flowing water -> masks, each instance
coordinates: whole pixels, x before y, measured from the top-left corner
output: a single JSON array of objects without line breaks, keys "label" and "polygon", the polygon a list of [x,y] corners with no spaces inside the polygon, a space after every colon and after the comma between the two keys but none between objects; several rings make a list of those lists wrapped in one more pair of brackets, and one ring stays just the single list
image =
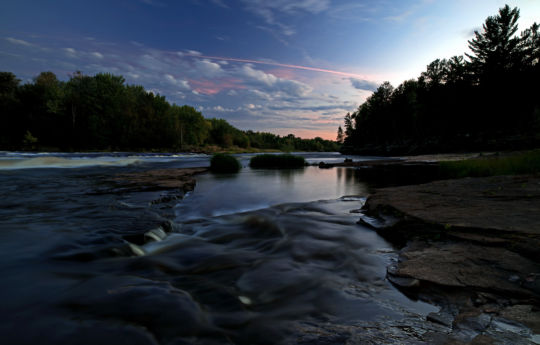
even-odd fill
[{"label": "flowing water", "polygon": [[[0,344],[278,344],[313,343],[322,333],[321,324],[337,330],[360,325],[378,324],[380,328],[392,320],[421,317],[436,308],[423,303],[411,301],[394,289],[385,279],[386,266],[397,257],[392,247],[372,231],[357,224],[358,213],[369,190],[352,168],[321,169],[312,166],[297,170],[255,170],[247,168],[250,155],[237,155],[244,167],[239,174],[219,175],[208,173],[197,176],[197,187],[182,199],[163,198],[169,191],[116,189],[110,178],[116,175],[153,169],[208,166],[208,157],[203,155],[141,154],[120,153],[104,154],[32,154],[5,152],[0,154],[0,263],[1,285]],[[303,154],[309,162],[338,162],[346,157],[333,153]]]}]

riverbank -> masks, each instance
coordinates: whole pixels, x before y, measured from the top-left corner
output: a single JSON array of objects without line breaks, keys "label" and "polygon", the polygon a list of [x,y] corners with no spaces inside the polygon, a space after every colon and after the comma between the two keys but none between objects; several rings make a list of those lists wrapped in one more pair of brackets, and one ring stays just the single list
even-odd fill
[{"label": "riverbank", "polygon": [[447,335],[433,335],[431,342],[445,344],[492,344],[540,343],[540,233],[540,175],[514,175],[437,181],[421,184],[375,189],[367,200],[359,223],[370,226],[382,236],[402,249],[397,263],[388,267],[387,278],[402,291],[410,296],[433,303],[441,307],[441,312],[428,315],[427,321],[447,326]]}]

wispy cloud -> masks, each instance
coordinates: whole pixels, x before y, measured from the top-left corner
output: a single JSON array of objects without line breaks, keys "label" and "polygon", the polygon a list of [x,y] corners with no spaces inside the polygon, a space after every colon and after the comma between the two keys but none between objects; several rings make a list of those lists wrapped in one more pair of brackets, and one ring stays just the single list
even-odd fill
[{"label": "wispy cloud", "polygon": [[226,90],[233,91],[246,88],[239,79],[229,78],[224,78],[220,79],[211,80],[203,79],[190,79],[190,84],[193,85],[193,89],[197,94],[206,95],[215,95],[221,92]]},{"label": "wispy cloud", "polygon": [[378,88],[379,84],[373,81],[366,80],[364,79],[360,79],[350,78],[351,83],[354,88],[361,90],[374,91]]},{"label": "wispy cloud", "polygon": [[195,64],[197,69],[198,70],[199,70],[204,77],[210,78],[214,78],[224,74],[220,64],[213,62],[212,62],[207,59],[203,59],[201,60],[197,60]]},{"label": "wispy cloud", "polygon": [[170,74],[165,74],[164,76],[165,80],[169,82],[170,84],[175,86],[183,90],[191,90],[191,88],[188,82],[188,81],[175,78],[175,77]]},{"label": "wispy cloud", "polygon": [[93,52],[89,54],[91,54],[92,57],[93,55],[93,57],[98,59],[102,59],[104,58],[103,54],[102,54],[98,52]]},{"label": "wispy cloud", "polygon": [[385,17],[386,20],[394,22],[401,22],[403,21],[412,15],[415,12],[412,10],[406,10],[402,12],[392,16],[389,16]]},{"label": "wispy cloud", "polygon": [[345,103],[335,105],[331,104],[319,105],[312,105],[314,106],[308,105],[297,106],[291,105],[273,105],[269,107],[269,109],[278,110],[297,110],[295,111],[301,110],[313,112],[328,111],[333,110],[331,111],[335,111],[329,113],[332,114],[336,111],[342,113],[354,108],[356,103],[350,102],[343,102]]},{"label": "wispy cloud", "polygon": [[20,39],[16,39],[11,37],[7,37],[4,39],[11,43],[17,45],[26,46],[28,47],[33,46],[35,45],[31,43]]},{"label": "wispy cloud", "polygon": [[224,0],[211,0],[212,3],[220,7],[225,8],[229,8],[229,7],[225,2]]},{"label": "wispy cloud", "polygon": [[[257,25],[258,28],[275,32],[286,37],[294,35],[297,32],[293,26],[284,22],[284,17],[302,14],[317,14],[327,10],[330,6],[330,0],[275,0],[271,1],[263,0],[241,0],[244,4],[245,9],[253,13],[264,20],[268,26]],[[287,42],[282,40],[282,42]]]},{"label": "wispy cloud", "polygon": [[331,4],[330,0],[276,0],[272,1],[262,0],[241,0],[245,3],[246,8],[266,19],[267,23],[273,23],[276,14],[283,13],[290,15],[300,13],[302,12],[315,14],[327,10]]},{"label": "wispy cloud", "polygon": [[166,7],[166,4],[160,1],[156,0],[139,0],[141,3],[152,6],[159,7]]},{"label": "wispy cloud", "polygon": [[68,47],[63,49],[65,53],[68,57],[73,58],[77,56],[77,52],[74,48]]},{"label": "wispy cloud", "polygon": [[296,97],[304,97],[313,90],[309,85],[295,80],[290,80],[277,77],[272,74],[266,73],[263,71],[255,69],[250,65],[244,65],[240,70],[241,75],[245,77],[247,82],[255,83],[255,85],[262,86],[268,91],[273,92],[283,92],[284,94]]},{"label": "wispy cloud", "polygon": [[297,65],[280,63],[268,61],[248,59],[237,58],[227,57],[211,56],[198,54],[185,53],[184,55],[194,57],[206,59],[227,61],[242,62],[246,63],[266,65],[282,67],[294,69],[311,71],[316,72],[327,73],[339,76],[351,77],[356,78],[364,78],[365,76],[359,74],[340,71],[333,70],[314,67]]},{"label": "wispy cloud", "polygon": [[377,6],[374,4],[370,4],[363,2],[344,2],[346,3],[334,4],[328,11],[328,15],[333,19],[341,21],[345,20],[355,22],[363,22],[373,20],[373,15],[377,10]]}]

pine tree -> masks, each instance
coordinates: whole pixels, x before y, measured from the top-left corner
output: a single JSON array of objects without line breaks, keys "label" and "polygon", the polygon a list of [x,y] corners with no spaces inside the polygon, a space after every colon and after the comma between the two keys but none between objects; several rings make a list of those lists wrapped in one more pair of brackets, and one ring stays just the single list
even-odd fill
[{"label": "pine tree", "polygon": [[353,123],[353,119],[350,113],[347,113],[344,119],[345,133],[345,138],[351,137],[354,130]]},{"label": "pine tree", "polygon": [[498,15],[488,17],[483,25],[483,32],[475,31],[475,36],[472,40],[468,41],[472,54],[465,54],[470,60],[470,66],[474,74],[481,80],[497,78],[500,73],[506,72],[519,63],[519,50],[520,38],[514,36],[518,29],[519,9],[515,8],[511,9],[507,4],[506,6],[500,9]]},{"label": "pine tree", "polygon": [[338,128],[336,141],[341,144],[343,143],[344,139],[344,134],[341,126],[338,127]]}]

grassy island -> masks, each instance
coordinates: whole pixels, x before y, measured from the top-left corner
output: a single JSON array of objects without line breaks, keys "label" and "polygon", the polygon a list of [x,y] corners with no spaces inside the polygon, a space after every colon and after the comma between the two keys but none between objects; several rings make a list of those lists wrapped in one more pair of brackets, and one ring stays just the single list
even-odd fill
[{"label": "grassy island", "polygon": [[241,170],[241,165],[235,157],[225,154],[219,153],[212,156],[210,163],[210,168],[212,172],[219,173],[236,173]]}]

